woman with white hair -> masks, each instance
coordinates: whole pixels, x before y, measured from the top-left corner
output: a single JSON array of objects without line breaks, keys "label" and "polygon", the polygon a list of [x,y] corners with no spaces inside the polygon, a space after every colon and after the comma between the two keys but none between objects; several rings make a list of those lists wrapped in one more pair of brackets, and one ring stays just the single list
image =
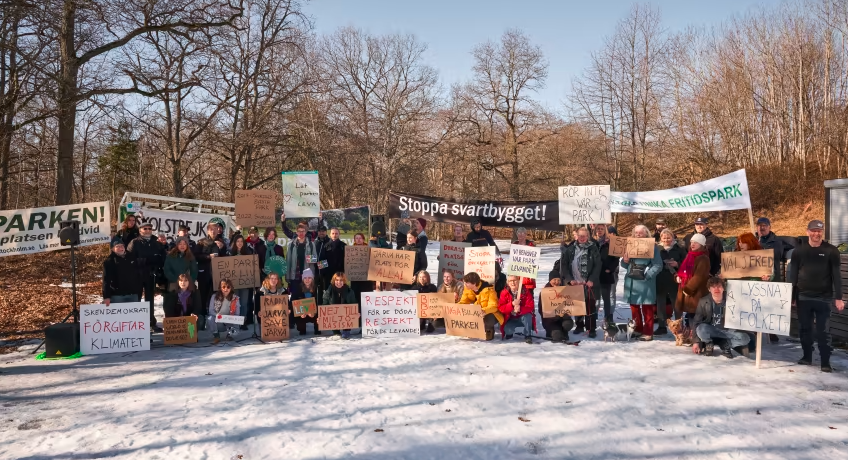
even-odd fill
[{"label": "woman with white hair", "polygon": [[[660,248],[651,241],[650,245],[653,249],[653,258],[630,258],[627,253],[622,257],[620,265],[626,270],[624,285],[624,300],[630,304],[632,317],[635,322],[635,336],[646,341],[652,340],[654,331],[654,315],[656,311],[656,278],[664,266],[660,253]],[[645,225],[638,225],[633,229],[632,238],[652,238],[648,229]]]}]

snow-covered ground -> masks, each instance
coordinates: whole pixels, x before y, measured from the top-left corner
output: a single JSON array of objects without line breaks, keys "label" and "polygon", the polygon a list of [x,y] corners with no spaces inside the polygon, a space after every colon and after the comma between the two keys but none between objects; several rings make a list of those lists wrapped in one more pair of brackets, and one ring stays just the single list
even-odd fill
[{"label": "snow-covered ground", "polygon": [[[756,370],[752,359],[693,356],[687,347],[675,347],[671,336],[650,342],[610,343],[586,338],[577,346],[550,343],[480,342],[437,334],[414,339],[310,338],[283,343],[210,345],[205,335],[197,346],[163,347],[158,335],[150,352],[93,356],[69,361],[38,362],[24,352],[3,356],[0,366],[0,458],[5,459],[377,459],[643,459],[731,459],[844,458],[848,448],[848,380],[845,373],[822,374],[817,367],[796,366],[800,346],[785,340],[764,348],[762,369]],[[557,246],[543,247],[541,287],[558,255]],[[837,370],[848,369],[846,354],[839,350],[832,361]],[[629,317],[626,307],[618,309],[620,319]],[[437,268],[434,250],[429,265]]]}]

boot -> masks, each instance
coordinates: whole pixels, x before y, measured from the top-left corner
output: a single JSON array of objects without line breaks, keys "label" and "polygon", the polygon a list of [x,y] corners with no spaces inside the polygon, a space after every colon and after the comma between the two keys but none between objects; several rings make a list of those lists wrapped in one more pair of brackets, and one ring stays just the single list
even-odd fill
[{"label": "boot", "polygon": [[551,338],[553,343],[561,343],[564,341],[563,336],[563,331],[559,330],[555,330],[551,332]]},{"label": "boot", "polygon": [[659,325],[654,333],[655,336],[667,335],[668,331],[666,326],[661,324],[662,325]]},{"label": "boot", "polygon": [[485,331],[486,337],[485,341],[492,341],[494,338],[494,330],[487,330]]},{"label": "boot", "polygon": [[799,365],[811,365],[812,363],[812,354],[811,352],[809,353],[805,351],[803,356],[798,362]]},{"label": "boot", "polygon": [[706,356],[713,356],[714,348],[714,344],[713,342],[709,342],[705,343],[701,342],[701,347],[702,353]]},{"label": "boot", "polygon": [[821,367],[821,371],[827,373],[831,373],[834,371],[833,370],[829,362],[829,357],[824,357],[822,358]]},{"label": "boot", "polygon": [[433,324],[432,319],[430,322],[429,320],[427,324],[426,331],[427,333],[431,333],[435,332],[435,328]]},{"label": "boot", "polygon": [[576,326],[575,327],[574,333],[576,334],[580,334],[584,332],[585,328],[585,322],[583,317],[579,317],[575,322]]},{"label": "boot", "polygon": [[770,343],[775,344],[779,342],[779,337],[775,334],[769,334],[769,339]]},{"label": "boot", "polygon": [[528,344],[533,344],[532,337],[528,334],[527,336],[526,334],[524,341]]},{"label": "boot", "polygon": [[720,347],[722,356],[723,356],[729,359],[733,359],[732,349],[731,349],[729,340],[725,339],[714,339],[713,342]]},{"label": "boot", "polygon": [[749,348],[746,346],[739,346],[734,348],[734,350],[742,356],[747,358],[748,356],[749,358]]}]

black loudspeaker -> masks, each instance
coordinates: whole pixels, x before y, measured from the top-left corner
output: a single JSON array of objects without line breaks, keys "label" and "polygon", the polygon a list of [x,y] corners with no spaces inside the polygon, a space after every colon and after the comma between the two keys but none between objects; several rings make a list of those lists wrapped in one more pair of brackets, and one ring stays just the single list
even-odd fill
[{"label": "black loudspeaker", "polygon": [[58,323],[45,328],[45,357],[49,358],[68,357],[80,351],[80,328],[79,323]]},{"label": "black loudspeaker", "polygon": [[384,222],[380,221],[374,221],[371,226],[371,237],[381,238],[386,237],[386,227]]},{"label": "black loudspeaker", "polygon": [[60,221],[60,229],[58,234],[60,239],[60,245],[65,246],[78,245],[80,241],[79,238],[79,229],[80,221]]}]

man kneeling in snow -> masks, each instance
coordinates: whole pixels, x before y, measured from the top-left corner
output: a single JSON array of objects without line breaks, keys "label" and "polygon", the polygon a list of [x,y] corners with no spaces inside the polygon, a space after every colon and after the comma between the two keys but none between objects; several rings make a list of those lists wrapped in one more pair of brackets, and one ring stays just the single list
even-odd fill
[{"label": "man kneeling in snow", "polygon": [[712,356],[714,345],[718,345],[722,351],[722,355],[728,358],[734,358],[731,349],[735,349],[739,354],[748,357],[748,350],[749,336],[744,332],[726,329],[724,325],[725,320],[724,313],[726,298],[723,279],[713,275],[707,282],[709,294],[700,299],[695,312],[692,328],[701,342],[693,344],[693,352],[697,354],[704,352],[707,356]]}]

